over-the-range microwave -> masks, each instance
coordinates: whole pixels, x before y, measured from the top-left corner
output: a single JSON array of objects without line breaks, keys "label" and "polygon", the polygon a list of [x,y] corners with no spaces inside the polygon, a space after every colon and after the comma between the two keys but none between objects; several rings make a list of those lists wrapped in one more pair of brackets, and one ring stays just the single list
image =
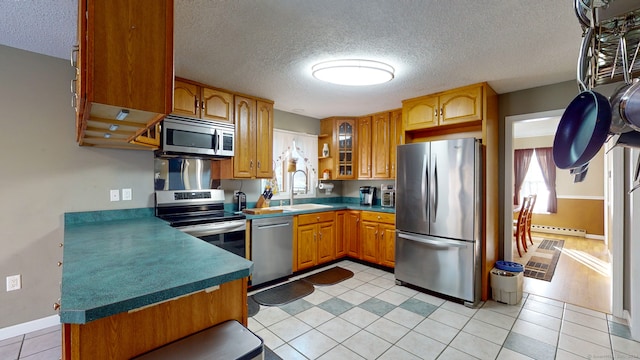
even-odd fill
[{"label": "over-the-range microwave", "polygon": [[195,119],[174,115],[168,115],[163,121],[162,125],[161,140],[161,147],[156,153],[157,156],[166,157],[178,156],[189,157],[230,157],[234,155],[235,128],[233,124],[211,121]]}]

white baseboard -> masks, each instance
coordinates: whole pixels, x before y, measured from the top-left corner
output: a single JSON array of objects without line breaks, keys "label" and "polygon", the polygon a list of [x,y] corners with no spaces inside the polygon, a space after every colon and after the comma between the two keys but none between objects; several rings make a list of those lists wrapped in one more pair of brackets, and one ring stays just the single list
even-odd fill
[{"label": "white baseboard", "polygon": [[59,315],[53,315],[51,316],[15,325],[0,329],[0,340],[2,340],[10,338],[28,333],[61,324]]},{"label": "white baseboard", "polygon": [[604,235],[599,235],[589,234],[587,233],[585,237],[585,238],[597,240],[600,240],[604,241],[605,239]]}]

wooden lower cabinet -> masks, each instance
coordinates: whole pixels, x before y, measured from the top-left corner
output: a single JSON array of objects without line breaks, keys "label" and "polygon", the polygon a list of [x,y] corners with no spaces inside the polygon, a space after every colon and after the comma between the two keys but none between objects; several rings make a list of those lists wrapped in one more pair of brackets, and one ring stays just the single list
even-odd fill
[{"label": "wooden lower cabinet", "polygon": [[359,234],[360,211],[344,210],[336,211],[336,258],[347,256],[358,259],[362,258],[361,257]]},{"label": "wooden lower cabinet", "polygon": [[365,261],[390,267],[395,267],[395,214],[370,212],[364,210],[361,214],[360,239],[362,249],[361,255],[361,259]]},{"label": "wooden lower cabinet", "polygon": [[302,270],[335,259],[336,237],[335,212],[322,212],[309,214],[299,215],[294,218],[294,226],[296,230],[294,234],[294,271]]},{"label": "wooden lower cabinet", "polygon": [[63,324],[62,337],[62,359],[129,359],[179,339],[228,320],[236,320],[247,326],[247,277],[219,285],[219,289],[209,292],[203,291],[148,307],[121,313],[82,324]]},{"label": "wooden lower cabinet", "polygon": [[343,257],[348,257],[365,261],[375,264],[391,267],[395,267],[395,214],[369,211],[351,210],[340,210],[333,212],[327,212],[299,215],[294,218],[294,271],[302,270]]}]

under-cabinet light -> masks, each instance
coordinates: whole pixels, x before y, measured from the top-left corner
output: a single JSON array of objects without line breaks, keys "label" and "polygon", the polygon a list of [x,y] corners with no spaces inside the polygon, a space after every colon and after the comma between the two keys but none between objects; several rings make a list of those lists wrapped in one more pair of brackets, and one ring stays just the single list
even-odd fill
[{"label": "under-cabinet light", "polygon": [[110,133],[106,133],[102,136],[107,139],[111,137],[111,134]]},{"label": "under-cabinet light", "polygon": [[129,114],[129,110],[125,109],[121,109],[123,110],[120,110],[118,114],[117,114],[115,118],[118,120],[124,120]]},{"label": "under-cabinet light", "polygon": [[118,125],[112,124],[111,126],[110,124],[109,130],[112,131],[116,131],[119,127]]}]

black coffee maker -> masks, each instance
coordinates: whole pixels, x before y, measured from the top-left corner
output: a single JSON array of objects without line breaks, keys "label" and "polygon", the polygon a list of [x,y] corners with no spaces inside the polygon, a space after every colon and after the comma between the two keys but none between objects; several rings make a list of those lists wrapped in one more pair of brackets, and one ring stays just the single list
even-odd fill
[{"label": "black coffee maker", "polygon": [[234,196],[235,196],[235,209],[237,212],[241,212],[242,210],[246,208],[246,194],[242,192],[238,191]]},{"label": "black coffee maker", "polygon": [[375,204],[375,197],[376,187],[370,186],[362,186],[359,188],[360,194],[360,205],[367,206],[371,206]]}]

